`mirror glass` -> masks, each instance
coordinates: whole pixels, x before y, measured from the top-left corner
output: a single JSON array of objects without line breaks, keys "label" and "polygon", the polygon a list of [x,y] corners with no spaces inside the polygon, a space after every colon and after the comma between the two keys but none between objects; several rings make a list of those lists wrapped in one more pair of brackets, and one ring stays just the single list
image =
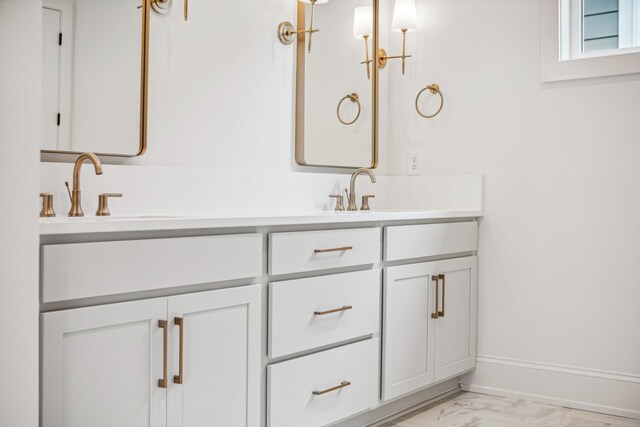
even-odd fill
[{"label": "mirror glass", "polygon": [[309,52],[309,33],[299,33],[297,39],[296,161],[302,165],[358,168],[363,167],[377,167],[377,67],[372,66],[375,49],[377,45],[376,23],[377,0],[347,0],[317,1],[313,9],[306,1],[298,1],[297,31],[302,31],[310,27],[313,13],[313,29],[320,30],[312,34]]},{"label": "mirror glass", "polygon": [[77,153],[89,151],[104,155],[131,156],[141,155],[145,148],[146,104],[146,61],[149,8],[149,0],[43,0],[43,90],[42,133],[41,149],[45,152]]}]

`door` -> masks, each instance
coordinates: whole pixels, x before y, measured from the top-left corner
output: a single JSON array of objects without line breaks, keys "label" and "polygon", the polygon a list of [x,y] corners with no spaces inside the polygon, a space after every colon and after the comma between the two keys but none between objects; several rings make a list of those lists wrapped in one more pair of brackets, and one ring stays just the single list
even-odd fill
[{"label": "door", "polygon": [[382,400],[388,400],[424,387],[434,382],[434,337],[436,320],[432,318],[435,308],[435,287],[436,263],[431,262],[386,268],[385,270],[383,325],[383,371]]},{"label": "door", "polygon": [[166,390],[159,387],[158,380],[163,376],[164,330],[159,325],[159,321],[166,319],[166,299],[155,299],[46,313],[42,315],[42,427],[113,427],[166,426]]},{"label": "door", "polygon": [[439,294],[438,306],[440,311],[436,324],[435,377],[436,381],[457,375],[475,366],[476,352],[477,270],[477,257],[473,256],[437,262]]},{"label": "door", "polygon": [[168,393],[168,419],[170,427],[255,427],[260,425],[259,416],[260,409],[261,335],[260,323],[261,285],[183,295],[169,298],[168,306],[171,329],[171,372]]}]

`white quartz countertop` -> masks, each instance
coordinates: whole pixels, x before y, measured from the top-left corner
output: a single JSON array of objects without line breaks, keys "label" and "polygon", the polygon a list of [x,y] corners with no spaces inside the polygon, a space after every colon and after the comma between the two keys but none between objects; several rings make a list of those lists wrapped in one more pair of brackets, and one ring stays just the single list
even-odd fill
[{"label": "white quartz countertop", "polygon": [[75,218],[61,217],[40,219],[40,235],[55,235],[146,231],[204,229],[298,225],[351,223],[391,221],[467,218],[484,216],[481,210],[375,210],[366,212],[337,212],[331,211],[297,212],[208,213],[192,214],[148,214],[105,217],[92,217]]}]

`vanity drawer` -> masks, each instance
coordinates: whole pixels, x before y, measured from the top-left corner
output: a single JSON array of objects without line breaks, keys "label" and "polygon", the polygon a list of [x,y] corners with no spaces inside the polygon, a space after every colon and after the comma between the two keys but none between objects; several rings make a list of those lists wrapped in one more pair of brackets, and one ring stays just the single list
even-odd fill
[{"label": "vanity drawer", "polygon": [[478,235],[477,222],[460,222],[454,223],[396,226],[386,227],[385,260],[390,261],[474,251],[478,249]]},{"label": "vanity drawer", "polygon": [[51,245],[42,245],[42,288],[43,302],[49,302],[118,294],[260,276],[262,272],[262,261],[263,247],[261,234],[232,235],[155,239]]},{"label": "vanity drawer", "polygon": [[380,288],[381,278],[380,269],[271,283],[269,287],[270,320],[269,325],[269,356],[274,358],[374,333],[379,330],[380,320]]},{"label": "vanity drawer", "polygon": [[274,233],[270,235],[270,266],[269,270],[272,275],[311,271],[375,263],[380,261],[381,230],[377,228],[318,231]]},{"label": "vanity drawer", "polygon": [[[377,338],[364,341],[280,363],[268,366],[268,427],[317,427],[324,426],[375,406],[378,402],[379,366],[379,342]],[[341,385],[345,386],[328,392],[328,390]],[[313,394],[319,392],[327,391],[323,394]]]}]

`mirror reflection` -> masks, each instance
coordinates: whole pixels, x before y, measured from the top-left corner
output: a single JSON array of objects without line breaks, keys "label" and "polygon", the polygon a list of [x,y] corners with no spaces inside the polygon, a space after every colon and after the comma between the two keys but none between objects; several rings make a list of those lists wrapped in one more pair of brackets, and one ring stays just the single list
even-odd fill
[{"label": "mirror reflection", "polygon": [[43,87],[42,134],[41,149],[46,152],[80,152],[89,151],[108,155],[131,156],[139,155],[144,149],[145,128],[144,93],[146,58],[145,46],[148,17],[147,5],[140,6],[141,0],[43,0]]},{"label": "mirror reflection", "polygon": [[[374,31],[375,25],[374,4],[372,0],[341,0],[326,2],[313,8],[313,23],[320,30],[313,34],[312,51],[308,51],[309,33],[298,33],[297,76],[296,159],[299,164],[307,165],[345,167],[376,167],[376,114],[375,103],[377,80],[377,71],[373,65],[375,37]],[[305,23],[312,22],[312,8],[299,1],[298,30],[304,30]]]}]

